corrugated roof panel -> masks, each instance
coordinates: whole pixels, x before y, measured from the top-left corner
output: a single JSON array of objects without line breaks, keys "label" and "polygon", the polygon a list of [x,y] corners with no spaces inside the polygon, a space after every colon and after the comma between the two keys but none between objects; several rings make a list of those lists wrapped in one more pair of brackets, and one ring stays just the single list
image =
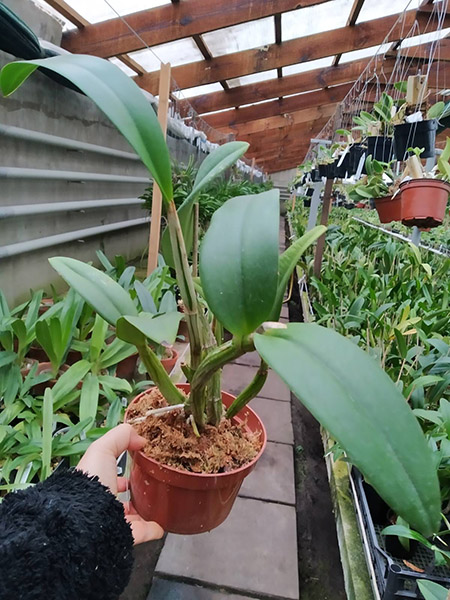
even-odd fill
[{"label": "corrugated roof panel", "polygon": [[221,29],[203,34],[203,39],[214,57],[249,49],[261,47],[268,44],[273,44],[275,40],[274,20],[272,16],[254,21],[250,21],[242,24]]},{"label": "corrugated roof panel", "polygon": [[297,10],[282,14],[282,41],[307,36],[345,26],[354,0],[333,0],[319,5],[303,8]]},{"label": "corrugated roof panel", "polygon": [[152,71],[159,70],[161,62],[165,63],[170,62],[172,66],[177,66],[199,61],[205,59],[192,38],[186,38],[176,41],[152,47],[152,50],[146,49],[131,53],[128,55],[148,71]]},{"label": "corrugated roof panel", "polygon": [[276,69],[252,74],[238,78],[232,79],[227,81],[230,87],[237,87],[240,85],[255,83],[277,78],[277,71]]}]

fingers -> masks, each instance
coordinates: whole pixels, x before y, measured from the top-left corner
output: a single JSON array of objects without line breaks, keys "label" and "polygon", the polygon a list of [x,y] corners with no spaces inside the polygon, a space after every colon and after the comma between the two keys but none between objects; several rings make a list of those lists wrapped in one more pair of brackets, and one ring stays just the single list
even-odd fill
[{"label": "fingers", "polygon": [[162,538],[164,531],[156,522],[150,522],[144,521],[139,515],[127,515],[126,520],[130,523],[135,545]]},{"label": "fingers", "polygon": [[98,440],[92,444],[90,448],[94,448],[101,452],[106,452],[117,458],[126,450],[137,450],[145,446],[146,440],[137,434],[130,424],[121,424],[108,432]]},{"label": "fingers", "polygon": [[129,488],[129,482],[127,478],[125,477],[117,477],[117,492],[121,493],[127,491]]}]

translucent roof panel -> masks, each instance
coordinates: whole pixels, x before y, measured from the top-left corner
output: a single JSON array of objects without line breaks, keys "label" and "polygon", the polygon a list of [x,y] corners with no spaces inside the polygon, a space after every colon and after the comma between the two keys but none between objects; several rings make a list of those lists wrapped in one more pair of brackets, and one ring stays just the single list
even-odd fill
[{"label": "translucent roof panel", "polygon": [[148,71],[152,71],[159,70],[161,62],[170,62],[173,67],[205,59],[192,38],[185,38],[177,41],[155,46],[151,49],[146,49],[134,52],[128,55]]},{"label": "translucent roof panel", "polygon": [[178,98],[188,98],[200,95],[207,94],[218,91],[223,91],[223,88],[220,83],[211,83],[213,84],[208,84],[200,86],[196,86],[191,88],[184,89],[180,92],[181,91],[174,92],[174,95]]},{"label": "translucent roof panel", "polygon": [[259,47],[269,44],[275,43],[275,36],[274,21],[273,17],[269,17],[253,21],[203,34],[203,38],[212,55],[215,57],[231,53]]},{"label": "translucent roof panel", "polygon": [[283,67],[283,74],[284,76],[301,73],[320,68],[325,68],[331,66],[333,62],[333,57],[327,57],[325,58],[296,64],[285,67]]},{"label": "translucent roof panel", "polygon": [[360,23],[385,16],[402,13],[407,7],[408,11],[417,9],[422,2],[422,0],[378,0],[375,2],[367,0],[364,3],[356,23]]},{"label": "translucent roof panel", "polygon": [[117,13],[122,16],[135,12],[153,8],[166,4],[170,4],[170,0],[79,0],[65,0],[65,2],[88,21],[91,23],[95,23],[110,19],[117,18]]},{"label": "translucent roof panel", "polygon": [[114,57],[107,59],[123,71],[129,76],[134,76],[136,75],[135,71],[134,71],[127,66],[120,60]]},{"label": "translucent roof panel", "polygon": [[380,46],[375,46],[354,51],[342,54],[340,61],[340,63],[345,63],[363,59],[373,57],[377,55],[381,58],[390,48],[392,44],[388,43]]},{"label": "translucent roof panel", "polygon": [[[400,48],[406,48],[428,43],[433,41],[442,39],[449,35],[450,31],[450,27],[439,31],[432,32],[410,37],[406,39],[401,43]],[[437,59],[439,56],[439,44],[436,44],[435,58]],[[412,52],[410,54],[412,57]]]},{"label": "translucent roof panel", "polygon": [[345,26],[354,0],[332,0],[321,4],[292,11],[282,14],[282,41],[307,36]]},{"label": "translucent roof panel", "polygon": [[241,85],[256,83],[268,80],[277,78],[277,70],[274,69],[245,76],[238,78],[232,79],[227,81],[230,87],[237,87]]}]

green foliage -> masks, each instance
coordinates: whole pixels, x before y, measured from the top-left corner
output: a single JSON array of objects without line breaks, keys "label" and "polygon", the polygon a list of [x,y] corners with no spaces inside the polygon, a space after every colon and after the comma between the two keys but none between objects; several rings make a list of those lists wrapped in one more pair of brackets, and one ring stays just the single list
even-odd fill
[{"label": "green foliage", "polygon": [[418,586],[425,600],[448,600],[449,596],[449,590],[438,584],[430,581],[424,580],[418,580]]}]

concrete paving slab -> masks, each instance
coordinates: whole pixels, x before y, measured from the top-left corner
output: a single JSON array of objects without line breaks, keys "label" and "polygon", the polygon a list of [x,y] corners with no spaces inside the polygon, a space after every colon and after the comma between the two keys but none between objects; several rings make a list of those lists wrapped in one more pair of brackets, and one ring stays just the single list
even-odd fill
[{"label": "concrete paving slab", "polygon": [[[237,395],[248,385],[256,374],[257,368],[252,366],[235,364],[227,364],[223,370],[223,387],[225,391]],[[279,401],[290,402],[290,391],[284,383],[274,371],[270,370],[265,384],[259,395],[263,397]]]},{"label": "concrete paving slab", "polygon": [[267,431],[267,436],[269,441],[290,444],[294,443],[291,414],[291,407],[290,403],[283,402],[257,397],[251,401],[249,405],[261,418]]},{"label": "concrete paving slab", "polygon": [[233,593],[229,594],[224,590],[215,590],[197,585],[191,585],[171,580],[159,578],[155,578],[147,600],[252,600],[251,597],[238,595]]},{"label": "concrete paving slab", "polygon": [[281,312],[281,317],[289,319],[289,309],[287,305],[288,304],[283,304]]},{"label": "concrete paving slab", "polygon": [[261,359],[259,355],[255,350],[254,352],[250,352],[245,354],[233,361],[233,364],[238,364],[256,367],[259,367]]},{"label": "concrete paving slab", "polygon": [[211,532],[198,535],[184,536],[168,535],[157,565],[156,571],[161,574],[194,580],[199,583],[207,583],[245,594],[264,594],[285,600],[299,600],[296,528],[296,515],[294,507],[251,499],[238,497],[229,518],[220,526]]},{"label": "concrete paving slab", "polygon": [[288,504],[295,505],[295,481],[294,470],[293,449],[290,445],[269,442],[266,447],[265,451],[252,472],[244,481],[239,494],[241,496],[276,502],[282,502]]}]

